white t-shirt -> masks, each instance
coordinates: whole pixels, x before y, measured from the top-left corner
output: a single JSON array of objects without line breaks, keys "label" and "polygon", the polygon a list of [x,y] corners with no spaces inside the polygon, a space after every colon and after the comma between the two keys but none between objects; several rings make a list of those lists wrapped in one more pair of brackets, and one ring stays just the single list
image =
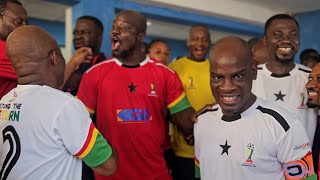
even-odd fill
[{"label": "white t-shirt", "polygon": [[93,127],[89,114],[82,102],[68,94],[62,92],[47,86],[29,85],[19,85],[0,100],[0,164],[1,170],[0,179],[7,177],[8,180],[29,179],[29,180],[42,179],[76,180],[81,179],[82,161],[75,155],[82,151],[86,141],[89,136],[89,129]]},{"label": "white t-shirt", "polygon": [[297,115],[299,120],[301,120],[301,124],[304,126],[311,144],[313,143],[314,135],[316,127],[317,121],[317,108],[307,108],[306,104],[308,97],[306,86],[307,81],[308,83],[308,78],[310,71],[310,69],[300,64],[296,64],[295,67],[289,74],[280,76],[275,75],[266,68],[266,64],[258,65],[257,79],[253,81],[252,92],[257,96],[263,99],[274,101],[283,106],[284,104],[290,108]]},{"label": "white t-shirt", "polygon": [[297,119],[295,115],[286,109],[279,106],[272,102],[263,100],[258,98],[252,106],[240,115],[236,117],[224,117],[219,105],[215,105],[212,110],[200,115],[197,122],[194,127],[195,145],[195,156],[200,165],[201,180],[210,180],[217,179],[232,180],[236,179],[243,180],[284,180],[285,178],[282,163],[289,162],[303,158],[311,150],[309,141],[305,131]]}]

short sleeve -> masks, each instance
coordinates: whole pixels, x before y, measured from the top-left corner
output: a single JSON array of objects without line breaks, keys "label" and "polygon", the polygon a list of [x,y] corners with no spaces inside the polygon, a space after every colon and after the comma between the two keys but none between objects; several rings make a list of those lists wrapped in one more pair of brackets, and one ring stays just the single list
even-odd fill
[{"label": "short sleeve", "polygon": [[91,114],[94,114],[96,107],[97,98],[98,90],[98,84],[99,80],[98,76],[97,71],[93,71],[97,69],[89,69],[89,70],[85,72],[81,80],[79,88],[77,95],[77,98],[81,100],[85,105]]},{"label": "short sleeve", "polygon": [[166,100],[167,106],[172,114],[179,112],[190,107],[192,107],[191,106],[184,92],[184,90],[181,82],[179,78],[175,72],[170,70],[169,72],[168,70],[166,77],[167,77],[166,88]]},{"label": "short sleeve", "polygon": [[295,121],[291,124],[289,129],[281,136],[278,142],[277,159],[282,163],[290,162],[294,160],[301,159],[310,151],[311,152],[310,142],[309,141],[307,135],[303,126],[299,123],[297,119],[295,119]]},{"label": "short sleeve", "polygon": [[62,109],[58,116],[58,118],[54,125],[59,139],[61,140],[68,151],[73,155],[84,160],[89,166],[97,166],[101,164],[111,156],[112,150],[100,133],[93,124],[90,118],[87,110],[83,104],[78,99],[72,99],[67,102],[64,105],[61,109]]}]

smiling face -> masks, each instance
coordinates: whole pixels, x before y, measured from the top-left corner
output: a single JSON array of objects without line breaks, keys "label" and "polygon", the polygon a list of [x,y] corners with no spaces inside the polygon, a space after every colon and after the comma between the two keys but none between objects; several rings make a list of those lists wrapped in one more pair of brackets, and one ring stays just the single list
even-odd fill
[{"label": "smiling face", "polygon": [[165,65],[168,65],[170,56],[170,49],[167,44],[161,41],[160,41],[153,43],[149,49],[148,56],[157,60],[161,63]]},{"label": "smiling face", "polygon": [[209,49],[210,43],[210,35],[208,29],[202,26],[196,26],[191,29],[187,45],[188,45],[188,47],[190,55],[190,59],[196,61],[201,61],[205,60],[205,57]]},{"label": "smiling face", "polygon": [[300,40],[299,29],[297,25],[294,20],[288,19],[276,19],[271,22],[271,23],[267,30],[266,34],[264,38],[264,41],[267,47],[271,60],[274,60],[280,62],[289,62],[294,61],[294,57],[298,50],[299,50]]},{"label": "smiling face", "polygon": [[237,38],[227,38],[218,42],[215,46],[211,52],[212,56],[210,56],[210,83],[212,92],[217,102],[221,107],[224,115],[231,116],[238,115],[247,109],[253,104],[255,100],[255,95],[251,93],[252,81],[256,75],[256,67],[253,63],[251,58],[250,51],[247,46],[245,41]]},{"label": "smiling face", "polygon": [[319,63],[313,67],[312,71],[309,76],[309,80],[306,85],[306,86],[308,93],[308,98],[307,105],[310,109],[311,108],[319,107],[320,103],[319,100],[320,102],[320,65]]}]

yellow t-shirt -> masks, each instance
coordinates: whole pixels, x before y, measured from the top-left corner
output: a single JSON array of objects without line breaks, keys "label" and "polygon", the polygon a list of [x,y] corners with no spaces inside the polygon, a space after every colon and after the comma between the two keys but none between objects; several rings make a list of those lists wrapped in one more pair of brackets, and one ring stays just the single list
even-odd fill
[{"label": "yellow t-shirt", "polygon": [[[186,56],[175,61],[168,66],[177,73],[182,83],[187,97],[192,107],[197,111],[206,105],[215,103],[215,100],[212,94],[210,86],[210,80],[209,59],[202,62],[198,62],[190,60]],[[173,126],[171,130],[171,144],[176,156],[188,158],[194,158],[194,147],[189,145],[186,143],[182,134],[177,128],[178,127]]]}]

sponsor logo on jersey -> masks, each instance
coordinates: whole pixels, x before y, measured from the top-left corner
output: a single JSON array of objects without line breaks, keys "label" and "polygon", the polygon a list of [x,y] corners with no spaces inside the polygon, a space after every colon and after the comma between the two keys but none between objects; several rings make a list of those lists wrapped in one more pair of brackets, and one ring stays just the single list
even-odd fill
[{"label": "sponsor logo on jersey", "polygon": [[300,100],[299,98],[300,105],[298,107],[299,109],[303,109],[307,108],[304,102],[305,100],[305,95],[302,91],[302,93],[300,93]]},{"label": "sponsor logo on jersey", "polygon": [[155,90],[156,88],[155,82],[154,84],[152,81],[151,86],[151,91],[148,95],[148,96],[157,97],[158,97],[158,96]]},{"label": "sponsor logo on jersey", "polygon": [[143,122],[147,121],[152,120],[152,118],[148,110],[149,109],[143,108],[145,109],[123,109],[117,110],[117,121],[120,122]]},{"label": "sponsor logo on jersey", "polygon": [[245,161],[245,162],[241,164],[241,166],[256,167],[256,166],[253,161],[252,158],[254,150],[254,145],[253,143],[249,143],[247,146],[246,151],[246,156],[248,156],[248,157]]},{"label": "sponsor logo on jersey", "polygon": [[309,147],[310,146],[309,141],[308,143],[304,143],[300,145],[295,145],[293,149],[294,150],[305,149]]},{"label": "sponsor logo on jersey", "polygon": [[191,89],[195,89],[194,86],[194,80],[192,76],[189,76],[189,84],[188,89],[190,90]]}]

